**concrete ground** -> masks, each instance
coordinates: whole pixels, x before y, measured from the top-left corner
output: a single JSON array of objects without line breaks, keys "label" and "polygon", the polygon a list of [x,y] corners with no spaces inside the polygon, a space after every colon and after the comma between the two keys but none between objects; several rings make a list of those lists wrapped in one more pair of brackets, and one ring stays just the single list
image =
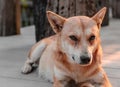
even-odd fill
[{"label": "concrete ground", "polygon": [[[52,87],[52,84],[49,83],[41,79],[38,75],[38,71],[36,71],[30,74],[26,75],[21,74],[21,68],[23,65],[27,55],[28,51],[35,42],[34,27],[35,26],[29,26],[31,27],[23,28],[21,30],[21,35],[6,37],[0,37],[0,87]],[[102,28],[101,31],[102,44],[104,53],[103,58],[103,66],[108,75],[109,78],[113,86],[114,87],[120,87],[120,36],[120,20],[115,20],[112,19],[109,26],[105,27]]]}]

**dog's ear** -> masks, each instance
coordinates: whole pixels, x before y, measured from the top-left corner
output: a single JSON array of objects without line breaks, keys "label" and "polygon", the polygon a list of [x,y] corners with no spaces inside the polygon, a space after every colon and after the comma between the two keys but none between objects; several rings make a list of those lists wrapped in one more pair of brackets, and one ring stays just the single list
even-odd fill
[{"label": "dog's ear", "polygon": [[95,20],[98,26],[99,29],[101,25],[105,15],[107,9],[108,8],[104,7],[102,9],[95,14],[92,18],[94,20]]},{"label": "dog's ear", "polygon": [[47,11],[47,14],[48,20],[55,33],[58,33],[62,30],[64,22],[65,22],[65,18],[58,15],[50,11]]}]

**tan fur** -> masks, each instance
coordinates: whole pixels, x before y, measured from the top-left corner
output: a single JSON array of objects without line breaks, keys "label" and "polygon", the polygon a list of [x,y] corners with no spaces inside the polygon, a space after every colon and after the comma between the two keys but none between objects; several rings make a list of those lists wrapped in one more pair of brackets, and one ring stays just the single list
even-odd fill
[{"label": "tan fur", "polygon": [[50,39],[46,38],[44,40],[40,41],[33,46],[30,50],[28,56],[28,58],[30,58],[32,53],[37,46],[41,44],[41,42],[47,43],[45,44],[48,45],[54,40],[55,40],[54,36],[52,36],[50,37],[48,38]]},{"label": "tan fur", "polygon": [[[106,11],[106,8],[101,9],[96,15],[91,18],[84,16],[79,16],[71,17],[67,19],[60,16],[52,12],[48,11],[47,14],[48,19],[52,27],[56,34],[56,35],[47,38],[42,40],[35,45],[33,47],[29,53],[29,55],[27,61],[24,66],[22,72],[26,73],[30,72],[31,68],[30,66],[31,60],[30,62],[31,59],[33,63],[37,61],[37,57],[35,61],[34,58],[36,53],[40,58],[39,67],[39,71],[40,75],[48,80],[52,81],[54,82],[53,86],[56,87],[112,87],[101,65],[102,50],[100,40],[100,34],[99,36],[100,27]],[[84,63],[80,57],[84,55],[91,59],[88,63],[82,64]],[[38,55],[37,48],[43,49],[39,51],[41,55]],[[90,41],[88,40],[92,37],[90,36],[95,36],[95,38],[93,37]],[[75,36],[71,39],[70,35]],[[34,51],[34,56],[33,54]]]}]

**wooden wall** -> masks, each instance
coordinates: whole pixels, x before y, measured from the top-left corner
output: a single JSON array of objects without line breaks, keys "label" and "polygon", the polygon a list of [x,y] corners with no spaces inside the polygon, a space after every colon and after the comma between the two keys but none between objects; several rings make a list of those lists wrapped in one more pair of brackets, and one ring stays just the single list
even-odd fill
[{"label": "wooden wall", "polygon": [[[33,18],[37,20],[33,20],[38,23],[35,24],[36,30],[36,41],[38,41],[43,38],[46,37],[53,35],[54,33],[51,28],[45,15],[46,10],[49,10],[54,12],[62,16],[67,18],[72,16],[81,15],[85,15],[91,17],[99,10],[103,7],[105,7],[103,6],[109,7],[109,0],[37,0],[35,1],[33,0],[33,2],[37,3],[33,5],[35,6],[34,10],[37,10],[33,13],[38,15],[33,16],[35,17]],[[109,23],[109,15],[107,10],[107,13],[105,17],[105,19],[103,23],[103,25],[108,25]],[[48,7],[43,7],[46,6]],[[44,8],[44,12],[43,10]],[[45,18],[45,22],[44,20]]]},{"label": "wooden wall", "polygon": [[112,0],[111,3],[112,10],[112,14],[113,18],[120,18],[120,0]]},{"label": "wooden wall", "polygon": [[[106,6],[104,7],[109,7],[109,0],[48,0],[47,9],[48,10],[52,11],[62,16],[67,18],[73,16],[85,15],[91,17],[98,11],[103,7]],[[102,25],[105,26],[109,24],[109,17],[108,10]],[[51,30],[51,27],[49,27],[49,24],[46,20],[47,24],[46,22],[47,30],[46,29],[47,33],[48,36],[54,34]]]},{"label": "wooden wall", "polygon": [[19,10],[20,12],[19,8],[20,10],[20,5],[19,0],[0,0],[0,36],[6,36],[20,34],[20,13]]}]

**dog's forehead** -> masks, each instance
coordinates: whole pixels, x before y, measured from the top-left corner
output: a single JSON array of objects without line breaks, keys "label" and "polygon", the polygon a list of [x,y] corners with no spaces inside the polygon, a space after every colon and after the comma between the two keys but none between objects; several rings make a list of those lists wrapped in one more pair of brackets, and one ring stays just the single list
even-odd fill
[{"label": "dog's forehead", "polygon": [[95,28],[96,26],[96,22],[91,19],[91,18],[84,16],[78,16],[74,17],[68,18],[64,24],[64,26],[63,33],[68,34],[72,34],[72,33],[80,35],[82,32],[86,32],[87,34],[90,33],[94,26]]}]

